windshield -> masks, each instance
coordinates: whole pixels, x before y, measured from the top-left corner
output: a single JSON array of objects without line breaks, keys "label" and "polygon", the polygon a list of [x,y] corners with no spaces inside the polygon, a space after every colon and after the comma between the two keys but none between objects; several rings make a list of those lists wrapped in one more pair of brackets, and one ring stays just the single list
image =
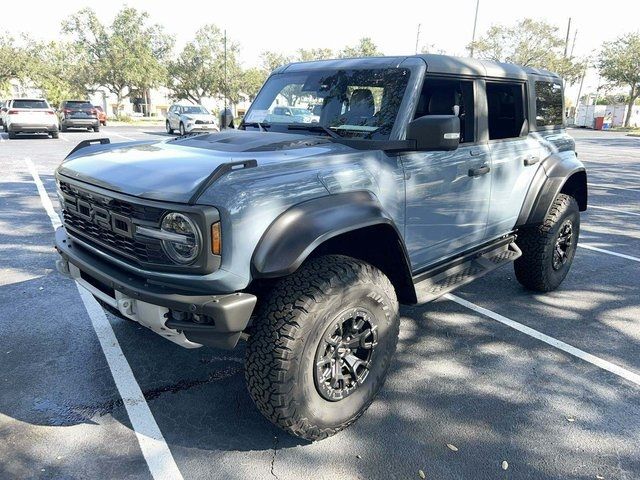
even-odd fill
[{"label": "windshield", "polygon": [[[388,140],[409,80],[410,72],[406,69],[393,68],[387,69],[353,70],[334,70],[276,74],[271,76],[261,90],[244,119],[245,128],[259,128],[268,126],[270,131],[285,131],[294,123],[296,128],[307,128],[316,134],[323,129],[314,127],[324,127],[343,137],[363,139]],[[310,127],[301,127],[306,124]]]},{"label": "windshield", "polygon": [[201,106],[183,106],[183,114],[209,114],[209,113],[207,109]]},{"label": "windshield", "polygon": [[37,100],[19,99],[13,101],[13,108],[32,109],[48,109],[49,107],[46,101],[42,100]]}]

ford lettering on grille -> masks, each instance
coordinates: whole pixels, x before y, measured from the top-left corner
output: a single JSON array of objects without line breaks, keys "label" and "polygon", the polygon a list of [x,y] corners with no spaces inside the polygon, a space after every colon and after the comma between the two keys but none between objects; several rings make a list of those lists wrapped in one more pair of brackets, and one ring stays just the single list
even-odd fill
[{"label": "ford lettering on grille", "polygon": [[[66,208],[75,213],[82,218],[95,224],[105,229],[129,238],[133,238],[133,232],[132,223],[130,219],[86,200],[71,198],[65,195],[65,204]],[[108,203],[108,199],[107,201],[103,203]]]}]

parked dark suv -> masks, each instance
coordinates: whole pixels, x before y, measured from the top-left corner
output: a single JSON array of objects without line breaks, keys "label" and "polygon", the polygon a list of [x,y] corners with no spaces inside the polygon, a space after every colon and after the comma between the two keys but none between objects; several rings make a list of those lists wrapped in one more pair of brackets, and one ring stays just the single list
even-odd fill
[{"label": "parked dark suv", "polygon": [[[293,434],[313,440],[329,437],[354,422],[372,402],[392,364],[400,326],[398,305],[426,303],[507,263],[514,262],[516,279],[526,288],[545,293],[558,287],[569,271],[578,243],[581,211],[587,209],[587,172],[576,156],[574,140],[565,132],[562,80],[553,73],[513,65],[435,55],[333,60],[290,64],[272,72],[237,130],[115,145],[105,139],[79,144],[55,171],[65,225],[56,232],[59,270],[75,279],[115,314],[138,322],[183,347],[234,348],[240,339],[247,340],[245,375],[250,395],[266,418]],[[270,114],[285,103],[300,109],[320,105],[317,122],[297,123]]]},{"label": "parked dark suv", "polygon": [[98,132],[100,128],[100,123],[97,110],[89,101],[77,100],[64,100],[61,104],[58,110],[59,130],[63,132],[71,128],[79,128],[91,130]]}]

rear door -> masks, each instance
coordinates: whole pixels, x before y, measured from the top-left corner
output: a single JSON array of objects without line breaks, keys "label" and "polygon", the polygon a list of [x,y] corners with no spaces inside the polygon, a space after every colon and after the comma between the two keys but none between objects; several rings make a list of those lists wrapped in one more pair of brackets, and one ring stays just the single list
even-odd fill
[{"label": "rear door", "polygon": [[487,239],[493,238],[511,231],[515,225],[530,184],[540,164],[541,150],[540,143],[529,133],[528,110],[528,89],[525,81],[491,81],[487,80],[486,87],[488,132],[491,157],[492,183],[489,214],[487,226]]},{"label": "rear door", "polygon": [[477,80],[471,79],[453,79],[427,76],[425,80],[417,107],[415,118],[425,115],[452,115],[457,111],[461,121],[461,143],[457,150],[448,152],[412,152],[401,155],[406,183],[406,217],[405,238],[408,251],[414,270],[418,270],[441,259],[479,244],[483,240],[486,227],[492,173],[488,167],[490,159],[488,145],[478,138],[478,119],[479,111],[476,107]]}]

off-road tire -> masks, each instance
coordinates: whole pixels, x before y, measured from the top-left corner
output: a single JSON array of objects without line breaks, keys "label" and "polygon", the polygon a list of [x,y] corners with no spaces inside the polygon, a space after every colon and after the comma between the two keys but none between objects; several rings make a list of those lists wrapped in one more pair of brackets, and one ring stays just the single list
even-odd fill
[{"label": "off-road tire", "polygon": [[52,131],[51,133],[50,131],[51,138],[54,139],[58,139],[59,137],[59,132],[57,131]]},{"label": "off-road tire", "polygon": [[100,131],[100,127],[98,126],[94,127],[93,126],[93,130],[94,132],[98,132]]},{"label": "off-road tire", "polygon": [[[326,438],[348,427],[365,412],[382,386],[396,347],[399,329],[398,304],[393,286],[380,270],[364,262],[342,255],[328,255],[310,260],[295,272],[278,283],[260,309],[246,349],[245,376],[249,392],[257,407],[266,418],[289,433],[312,441]],[[372,313],[378,325],[378,336],[368,376],[349,396],[337,401],[326,400],[319,392],[314,375],[316,354],[326,332],[336,324],[336,318],[353,307],[366,308]]]},{"label": "off-road tire", "polygon": [[[574,198],[565,194],[558,194],[542,224],[521,229],[518,233],[516,243],[522,251],[522,256],[514,262],[514,269],[517,280],[526,288],[534,291],[547,292],[554,290],[561,284],[569,271],[575,254],[579,235],[580,223],[580,217],[578,204]],[[572,236],[567,252],[566,262],[556,270],[553,265],[554,250],[562,227],[567,221],[571,222]]]},{"label": "off-road tire", "polygon": [[17,134],[18,133],[14,132],[9,131],[8,134],[8,138],[11,139],[15,139],[17,138]]}]

